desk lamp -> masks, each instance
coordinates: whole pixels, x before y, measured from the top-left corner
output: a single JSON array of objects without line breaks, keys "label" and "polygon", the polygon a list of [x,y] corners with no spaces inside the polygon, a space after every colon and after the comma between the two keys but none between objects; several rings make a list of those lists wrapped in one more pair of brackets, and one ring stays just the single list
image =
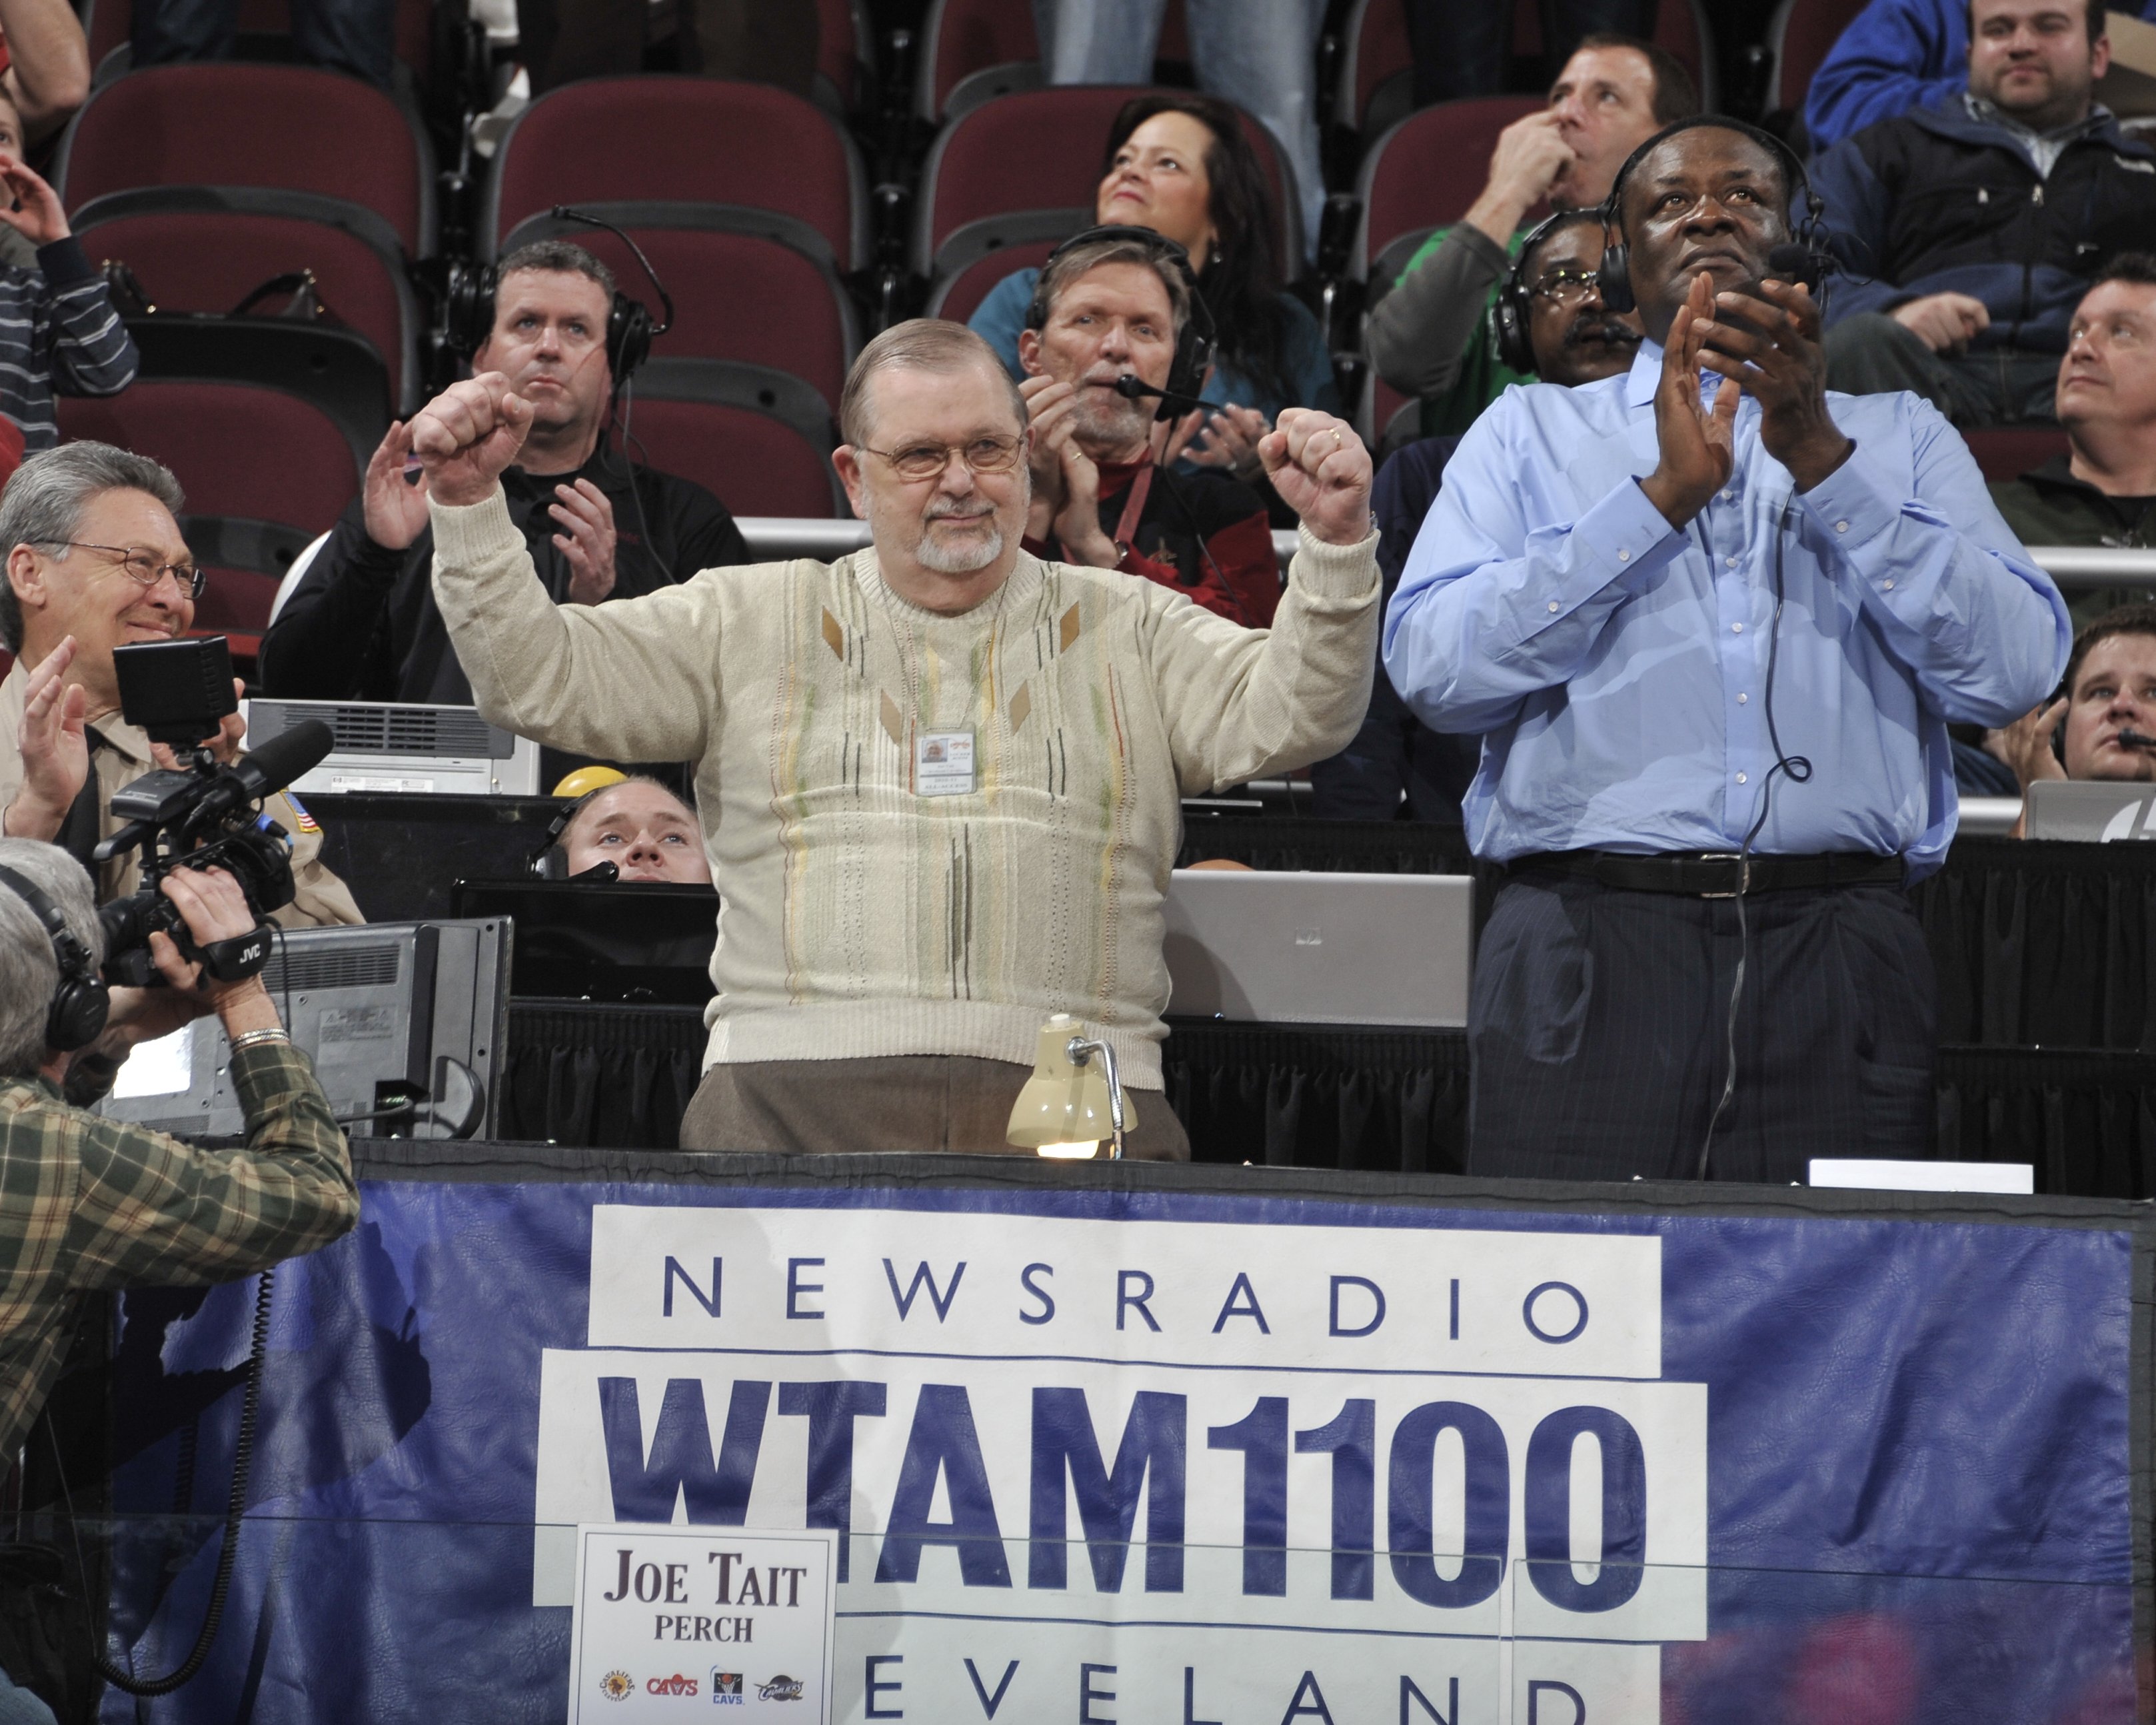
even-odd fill
[{"label": "desk lamp", "polygon": [[1060,1013],[1049,1019],[1039,1033],[1035,1065],[1011,1111],[1006,1140],[1015,1147],[1034,1149],[1043,1158],[1081,1159],[1096,1157],[1103,1137],[1111,1140],[1111,1159],[1122,1159],[1127,1109],[1114,1051],[1106,1041],[1085,1038],[1075,1019]]}]

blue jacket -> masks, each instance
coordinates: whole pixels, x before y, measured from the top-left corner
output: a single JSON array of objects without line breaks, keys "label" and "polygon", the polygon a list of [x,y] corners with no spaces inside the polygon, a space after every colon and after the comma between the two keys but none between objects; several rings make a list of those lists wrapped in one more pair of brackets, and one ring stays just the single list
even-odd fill
[{"label": "blue jacket", "polygon": [[1933,293],[1955,290],[1983,300],[1992,321],[1972,345],[1979,351],[2005,346],[2035,352],[2063,352],[2071,315],[2097,269],[2119,251],[2144,248],[2156,234],[2156,149],[2128,138],[2108,116],[2066,145],[2047,177],[2007,127],[1976,117],[1958,93],[1929,108],[1868,127],[1820,158],[1810,174],[1843,274],[1833,281],[1825,313],[1830,325]]},{"label": "blue jacket", "polygon": [[[1825,151],[1867,126],[1936,104],[1965,87],[1967,44],[1964,0],[1872,0],[1840,35],[1811,81],[1804,105],[1804,122],[1815,151]],[[2140,16],[2156,22],[2156,0],[2141,0]],[[2112,10],[2133,11],[2135,0],[2114,0]]]}]

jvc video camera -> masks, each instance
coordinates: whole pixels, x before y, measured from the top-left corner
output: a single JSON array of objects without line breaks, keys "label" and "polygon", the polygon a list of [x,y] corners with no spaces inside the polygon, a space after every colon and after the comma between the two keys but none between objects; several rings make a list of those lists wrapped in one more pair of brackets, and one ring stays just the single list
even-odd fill
[{"label": "jvc video camera", "polygon": [[[228,645],[222,637],[118,647],[114,658],[123,716],[187,764],[148,773],[114,795],[110,809],[126,824],[93,853],[100,864],[139,850],[142,884],[137,893],[100,907],[106,949],[105,977],[114,984],[153,986],[161,981],[147,951],[150,934],[161,929],[218,981],[236,981],[259,972],[268,959],[270,937],[261,921],[295,897],[289,834],[259,810],[259,803],[320,762],[334,741],[328,726],[312,721],[282,734],[261,750],[224,766],[204,742],[237,708]],[[223,868],[237,880],[258,923],[249,933],[199,947],[192,942],[176,906],[159,888],[173,868]]]}]

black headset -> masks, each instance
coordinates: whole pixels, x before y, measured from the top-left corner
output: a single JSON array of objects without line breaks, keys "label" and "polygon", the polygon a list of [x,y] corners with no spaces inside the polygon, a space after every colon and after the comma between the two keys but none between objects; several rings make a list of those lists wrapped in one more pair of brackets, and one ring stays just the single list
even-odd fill
[{"label": "black headset", "polygon": [[61,910],[33,882],[12,869],[0,865],[0,880],[23,902],[44,926],[59,971],[59,981],[48,1012],[44,1040],[48,1049],[69,1053],[95,1042],[106,1024],[110,1008],[109,989],[91,961],[90,952],[69,928]]},{"label": "black headset", "polygon": [[[1125,224],[1108,224],[1085,229],[1057,246],[1044,263],[1025,319],[1026,326],[1037,332],[1045,327],[1049,311],[1043,287],[1050,269],[1059,257],[1081,245],[1112,241],[1137,244],[1178,270],[1187,289],[1188,311],[1177,340],[1175,354],[1165,388],[1170,395],[1195,398],[1200,391],[1217,342],[1215,325],[1184,247],[1150,228]],[[1173,417],[1167,403],[1163,403],[1159,417]]]},{"label": "black headset", "polygon": [[[1599,210],[1565,209],[1548,216],[1527,234],[1494,301],[1491,316],[1497,358],[1510,370],[1527,377],[1539,374],[1531,338],[1531,313],[1534,290],[1526,277],[1531,263],[1545,241],[1563,226],[1582,223],[1599,223],[1604,218]],[[1602,285],[1598,275],[1598,291]]]},{"label": "black headset", "polygon": [[[613,295],[604,341],[614,389],[619,392],[649,357],[653,341],[671,328],[675,314],[672,301],[642,250],[630,236],[611,223],[567,206],[554,206],[552,218],[580,223],[610,232],[627,246],[652,284],[665,311],[665,321],[655,323],[645,305],[616,289]],[[501,273],[498,264],[452,264],[444,291],[444,331],[453,352],[460,358],[468,359],[492,331]]]},{"label": "black headset", "polygon": [[1598,275],[1598,287],[1604,307],[1613,313],[1627,313],[1637,309],[1629,274],[1629,246],[1622,234],[1621,199],[1625,182],[1637,164],[1668,139],[1685,131],[1711,126],[1746,137],[1775,157],[1784,167],[1789,211],[1794,211],[1801,197],[1804,213],[1796,222],[1790,240],[1806,254],[1803,270],[1793,272],[1816,291],[1822,278],[1837,265],[1825,240],[1823,228],[1825,206],[1811,186],[1803,162],[1786,141],[1756,126],[1723,116],[1702,114],[1679,121],[1662,129],[1637,146],[1620,167],[1601,213],[1609,233]]}]

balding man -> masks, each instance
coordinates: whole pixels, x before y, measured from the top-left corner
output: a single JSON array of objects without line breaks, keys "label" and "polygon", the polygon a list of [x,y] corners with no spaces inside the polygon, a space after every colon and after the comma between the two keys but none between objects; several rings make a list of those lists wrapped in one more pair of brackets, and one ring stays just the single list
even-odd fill
[{"label": "balding man", "polygon": [[1029,504],[1027,409],[990,347],[964,326],[918,320],[888,330],[864,349],[845,386],[835,464],[874,547],[837,561],[706,571],[678,588],[595,609],[554,607],[537,585],[496,481],[516,456],[531,410],[497,374],[454,384],[414,422],[413,444],[427,470],[436,547],[434,593],[484,713],[553,747],[634,759],[691,759],[706,851],[726,888],[705,1078],[681,1130],[685,1147],[998,1151],[1046,1016],[1069,1012],[1116,1050],[1126,1084],[1142,1092],[1130,1154],[1179,1158],[1188,1147],[1160,1093],[1163,896],[1179,835],[1179,797],[1290,769],[1335,752],[1357,729],[1368,693],[1378,593],[1367,454],[1351,430],[1326,413],[1291,409],[1260,446],[1269,478],[1302,519],[1301,545],[1269,632],[1244,629],[1154,581],[1035,558],[1021,548]]}]

